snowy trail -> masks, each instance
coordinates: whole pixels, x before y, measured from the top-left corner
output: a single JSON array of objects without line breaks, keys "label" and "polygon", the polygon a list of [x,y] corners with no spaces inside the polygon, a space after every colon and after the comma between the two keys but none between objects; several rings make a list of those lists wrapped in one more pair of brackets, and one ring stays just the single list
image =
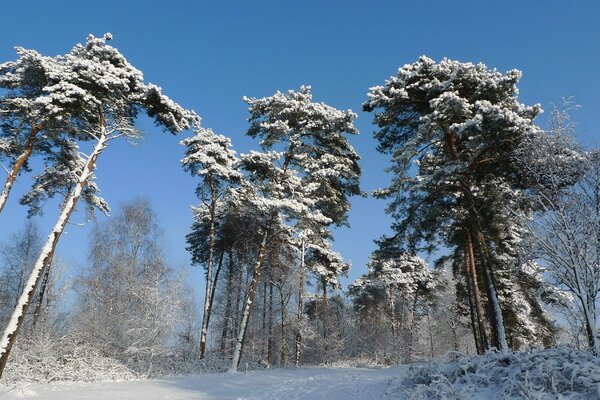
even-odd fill
[{"label": "snowy trail", "polygon": [[109,399],[146,400],[162,399],[175,400],[222,400],[269,400],[282,399],[289,400],[312,399],[344,400],[357,399],[383,399],[391,379],[402,375],[406,367],[393,367],[383,369],[327,368],[276,369],[250,372],[246,374],[209,374],[197,376],[121,382],[34,384],[20,387],[0,385],[0,399],[7,400],[28,398],[50,400],[92,400]]}]

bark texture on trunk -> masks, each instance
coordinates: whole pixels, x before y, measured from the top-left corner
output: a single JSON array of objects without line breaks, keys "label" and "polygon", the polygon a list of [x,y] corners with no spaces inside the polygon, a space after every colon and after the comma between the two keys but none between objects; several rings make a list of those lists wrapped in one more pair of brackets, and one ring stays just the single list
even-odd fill
[{"label": "bark texture on trunk", "polygon": [[15,181],[21,170],[33,152],[34,146],[38,139],[38,133],[43,129],[42,125],[33,127],[28,137],[27,143],[20,156],[15,161],[6,179],[2,192],[0,192],[0,213],[2,212]]}]

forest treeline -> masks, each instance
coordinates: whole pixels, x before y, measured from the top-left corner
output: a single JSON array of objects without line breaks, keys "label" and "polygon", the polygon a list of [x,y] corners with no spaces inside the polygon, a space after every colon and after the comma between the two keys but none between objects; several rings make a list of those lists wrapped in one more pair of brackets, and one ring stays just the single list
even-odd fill
[{"label": "forest treeline", "polygon": [[[377,364],[410,363],[454,352],[468,354],[552,347],[565,342],[597,353],[597,299],[600,288],[600,165],[597,152],[577,145],[570,99],[552,108],[546,129],[535,124],[541,107],[523,105],[517,99],[520,71],[499,72],[484,65],[423,57],[400,68],[396,75],[369,90],[362,110],[373,114],[378,151],[390,157],[391,184],[372,195],[387,201],[393,233],[378,240],[365,273],[342,292],[339,280],[351,266],[332,247],[334,228],[347,225],[352,196],[365,196],[360,187],[360,157],[348,138],[359,133],[354,124],[357,114],[314,101],[309,85],[263,98],[244,98],[249,110],[247,135],[256,140],[257,150],[238,155],[229,138],[201,125],[200,117],[163,94],[159,86],[145,83],[142,74],[109,42],[112,36],[92,37],[63,56],[50,57],[17,47],[17,59],[0,64],[0,158],[7,173],[0,199],[0,212],[11,212],[5,206],[15,181],[39,159],[41,168],[33,171],[31,189],[18,200],[33,217],[45,211],[48,198],[61,198],[57,223],[45,240],[31,220],[0,247],[0,326],[5,330],[0,342],[0,376],[7,370],[9,380],[105,379],[251,367],[328,364],[342,362]],[[135,119],[145,113],[168,133],[191,132],[182,142],[182,169],[196,179],[197,206],[192,207],[191,228],[186,238],[192,261],[205,276],[201,305],[196,304],[185,273],[166,259],[158,220],[148,200],[137,198],[121,205],[109,218],[95,224],[84,269],[66,282],[65,264],[54,256],[59,239],[78,204],[86,206],[90,220],[97,210],[108,214],[110,209],[94,179],[98,160],[114,141],[140,138]],[[421,257],[436,254],[432,266]]]}]

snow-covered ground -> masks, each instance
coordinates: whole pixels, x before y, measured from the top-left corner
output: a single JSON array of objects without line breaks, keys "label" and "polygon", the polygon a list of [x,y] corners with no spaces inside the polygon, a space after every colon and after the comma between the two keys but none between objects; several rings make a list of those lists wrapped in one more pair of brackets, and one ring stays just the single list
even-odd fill
[{"label": "snow-covered ground", "polygon": [[391,379],[402,376],[407,367],[393,367],[378,369],[346,368],[314,368],[261,370],[235,374],[218,373],[195,376],[133,381],[94,383],[65,383],[20,385],[12,386],[0,385],[0,399],[5,400],[36,398],[47,400],[80,400],[111,399],[143,400],[164,399],[174,400],[193,399],[197,400],[256,399],[266,400],[275,399],[320,399],[337,400],[393,398],[389,392]]}]

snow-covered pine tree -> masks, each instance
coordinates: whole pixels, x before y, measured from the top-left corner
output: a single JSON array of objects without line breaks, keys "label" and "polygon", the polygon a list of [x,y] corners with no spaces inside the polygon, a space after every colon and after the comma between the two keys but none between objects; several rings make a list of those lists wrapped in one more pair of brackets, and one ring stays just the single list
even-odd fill
[{"label": "snow-covered pine tree", "polygon": [[[153,84],[144,84],[142,73],[131,65],[119,51],[105,42],[113,37],[107,33],[102,39],[90,35],[85,45],[77,44],[65,58],[65,63],[56,79],[56,85],[44,88],[48,92],[45,98],[50,105],[55,101],[61,104],[77,103],[83,105],[78,113],[77,128],[86,135],[94,138],[95,143],[62,206],[60,215],[37,260],[9,323],[0,341],[0,377],[5,366],[12,347],[42,275],[42,270],[52,256],[61,235],[80,198],[84,194],[96,167],[98,158],[110,141],[126,137],[137,132],[134,126],[135,119],[140,112],[144,111],[167,131],[174,133],[197,126],[200,118],[193,112],[186,110],[161,93],[161,89]],[[50,109],[61,115],[63,111],[58,107]]]},{"label": "snow-covered pine tree", "polygon": [[[197,207],[193,207],[194,219],[191,233],[187,235],[188,250],[192,253],[192,259],[194,263],[202,263],[206,265],[204,306],[200,338],[199,357],[203,358],[205,353],[208,330],[218,275],[221,269],[224,251],[221,252],[217,273],[212,272],[215,260],[216,230],[216,225],[221,216],[217,214],[222,197],[231,185],[241,180],[242,174],[236,170],[238,161],[235,153],[231,148],[231,142],[229,138],[216,134],[210,129],[200,128],[195,135],[182,141],[181,144],[186,147],[186,154],[182,161],[184,169],[194,176],[200,177],[202,181],[197,187],[196,193],[202,203]],[[205,232],[208,224],[208,242]]]},{"label": "snow-covered pine tree", "polygon": [[[388,317],[389,331],[393,338],[402,335],[402,340],[404,344],[405,361],[410,362],[412,356],[417,324],[418,307],[427,296],[431,296],[440,285],[440,279],[429,268],[424,260],[417,256],[406,253],[402,253],[391,258],[381,258],[374,254],[367,266],[369,272],[356,280],[349,286],[350,294],[354,299],[356,307],[370,307],[365,301],[370,298],[376,301],[381,301],[385,303],[384,308]],[[373,297],[378,292],[382,293]]]},{"label": "snow-covered pine tree", "polygon": [[29,158],[36,153],[45,153],[55,145],[55,141],[62,136],[82,139],[86,139],[86,134],[77,129],[78,114],[85,108],[87,99],[80,90],[64,81],[64,77],[67,72],[67,60],[63,57],[46,57],[33,50],[29,50],[17,47],[18,60],[0,64],[0,87],[3,91],[0,101],[0,162],[4,159],[8,160],[10,168],[0,196],[0,212],[3,210],[15,180],[22,170],[27,168]]},{"label": "snow-covered pine tree", "polygon": [[[252,137],[261,139],[260,143],[264,150],[279,149],[283,152],[283,169],[295,169],[312,201],[312,209],[317,210],[331,220],[327,225],[342,225],[347,223],[347,215],[350,207],[349,196],[362,194],[359,188],[360,169],[358,162],[360,158],[349,142],[347,136],[359,134],[353,123],[356,116],[352,111],[342,111],[323,103],[313,102],[310,86],[302,86],[299,91],[290,90],[286,93],[278,92],[271,96],[263,98],[243,98],[249,105],[251,127],[247,133]],[[305,278],[304,251],[307,247],[306,235],[301,235],[298,242],[301,253],[300,257],[299,280],[298,326],[300,327],[303,313],[304,282]],[[328,236],[318,239],[314,244],[325,249],[324,240],[330,237],[329,230],[300,221],[301,229],[309,229],[314,237],[316,233],[320,232]],[[300,364],[301,333],[298,331],[296,343],[296,365]]]},{"label": "snow-covered pine tree", "polygon": [[397,221],[393,227],[396,233],[393,238],[382,241],[393,246],[406,241],[412,249],[425,242],[430,249],[443,242],[446,246],[472,246],[484,281],[490,322],[492,329],[492,346],[503,352],[508,350],[503,314],[496,286],[495,267],[488,253],[495,239],[491,233],[499,215],[497,209],[489,207],[495,195],[493,191],[483,191],[484,186],[490,187],[506,186],[512,191],[522,190],[522,174],[513,156],[520,143],[527,139],[536,129],[532,121],[540,111],[538,106],[529,107],[517,102],[517,85],[522,73],[516,70],[502,74],[481,64],[463,63],[445,59],[438,63],[426,57],[421,57],[418,61],[400,68],[397,74],[386,81],[385,85],[371,88],[368,101],[363,105],[364,111],[375,112],[375,123],[380,127],[375,136],[379,141],[379,150],[392,155],[393,181],[389,188],[376,192],[379,197],[393,199],[388,210]]},{"label": "snow-covered pine tree", "polygon": [[[260,233],[262,238],[259,246],[250,286],[244,304],[240,327],[236,341],[230,371],[237,371],[241,358],[251,310],[256,296],[260,278],[264,265],[264,260],[269,244],[273,239],[282,234],[288,234],[301,219],[309,220],[315,223],[328,224],[331,220],[318,211],[311,208],[312,204],[310,193],[295,170],[286,167],[290,165],[283,153],[250,151],[250,153],[241,156],[241,166],[247,173],[246,178],[241,182],[240,186],[230,191],[228,198],[231,204],[229,208],[238,210],[246,215],[246,219],[252,213],[250,220],[256,221],[256,231]],[[282,167],[277,165],[281,162]]]}]

